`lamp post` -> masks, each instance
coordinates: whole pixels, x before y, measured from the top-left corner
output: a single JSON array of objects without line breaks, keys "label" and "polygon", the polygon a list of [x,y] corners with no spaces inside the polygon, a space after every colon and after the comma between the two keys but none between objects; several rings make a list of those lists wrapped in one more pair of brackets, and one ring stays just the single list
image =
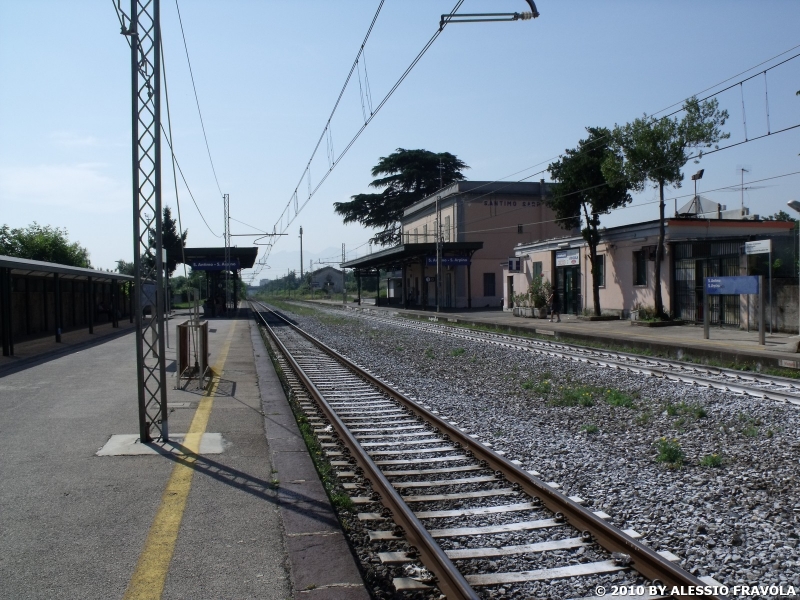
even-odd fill
[{"label": "lamp post", "polygon": [[[700,205],[699,200],[697,194],[697,181],[702,178],[704,173],[704,169],[700,169],[698,172],[691,176],[691,178],[694,182],[694,197],[693,201],[695,208],[695,215],[699,213]],[[676,210],[676,217],[677,215],[677,208]]]},{"label": "lamp post", "polygon": [[[799,333],[800,331],[800,266],[798,268],[798,313]],[[800,201],[794,200],[790,200],[787,204],[790,208],[799,213],[800,213]],[[800,251],[800,232],[798,233],[799,247],[799,253]],[[800,254],[798,254],[798,263],[800,264]]]}]

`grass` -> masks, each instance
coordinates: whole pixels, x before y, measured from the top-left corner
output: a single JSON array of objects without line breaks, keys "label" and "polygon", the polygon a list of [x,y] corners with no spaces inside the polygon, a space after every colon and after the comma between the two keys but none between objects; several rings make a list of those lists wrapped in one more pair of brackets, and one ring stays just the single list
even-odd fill
[{"label": "grass", "polygon": [[589,407],[594,405],[594,396],[597,390],[592,386],[565,386],[557,388],[559,394],[550,400],[550,406],[578,406]]},{"label": "grass", "polygon": [[552,386],[550,379],[546,379],[542,379],[538,381],[532,380],[527,380],[522,382],[521,387],[528,391],[532,391],[538,395],[545,397],[550,393]]},{"label": "grass", "polygon": [[718,453],[713,453],[702,457],[699,463],[701,466],[715,468],[722,466],[723,460],[722,455]]},{"label": "grass", "polygon": [[598,432],[599,430],[598,426],[594,424],[588,424],[581,427],[581,431],[582,431],[588,434],[593,434]]},{"label": "grass", "polygon": [[635,408],[634,400],[632,396],[621,391],[613,389],[607,389],[604,395],[605,401],[610,405],[616,407]]},{"label": "grass", "polygon": [[655,461],[665,463],[674,468],[679,468],[683,463],[685,459],[684,453],[677,439],[670,439],[663,437],[656,442],[657,455]]},{"label": "grass", "polygon": [[453,350],[450,353],[452,357],[458,357],[463,355],[467,351],[463,348],[457,348]]},{"label": "grass", "polygon": [[[670,416],[692,417],[697,420],[708,417],[707,409],[699,404],[689,404],[682,402],[675,404],[668,402],[664,405],[665,412]],[[687,419],[683,418],[681,423],[685,423]]]},{"label": "grass", "polygon": [[429,359],[433,359],[435,358],[435,354],[432,348],[427,348],[424,353],[425,358]]}]

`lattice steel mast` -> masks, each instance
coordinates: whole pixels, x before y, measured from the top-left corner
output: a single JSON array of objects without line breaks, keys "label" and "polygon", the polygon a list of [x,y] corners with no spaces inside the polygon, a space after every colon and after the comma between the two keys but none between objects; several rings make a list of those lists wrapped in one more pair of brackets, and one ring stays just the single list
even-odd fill
[{"label": "lattice steel mast", "polygon": [[[136,354],[140,437],[142,442],[168,439],[168,419],[165,356],[165,301],[163,290],[161,175],[160,102],[160,19],[159,0],[131,0],[130,22],[126,32],[123,23],[123,33],[129,36],[131,51],[133,213],[134,258],[135,266],[134,301],[136,325]],[[148,316],[143,311],[146,305],[152,306]]]},{"label": "lattice steel mast", "polygon": [[225,288],[225,308],[226,312],[232,307],[231,302],[230,277],[231,269],[230,246],[230,217],[229,194],[223,194],[224,210],[224,270],[225,278],[224,282]]}]

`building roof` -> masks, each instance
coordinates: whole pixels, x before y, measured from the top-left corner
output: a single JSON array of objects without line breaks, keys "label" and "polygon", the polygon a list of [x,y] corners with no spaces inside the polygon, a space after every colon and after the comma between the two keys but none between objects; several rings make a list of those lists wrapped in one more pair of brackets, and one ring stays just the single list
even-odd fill
[{"label": "building roof", "polygon": [[[343,263],[343,267],[356,269],[395,268],[411,262],[422,257],[436,254],[436,242],[416,243],[402,244],[383,250]],[[444,242],[442,246],[442,253],[452,256],[463,255],[470,255],[474,252],[483,248],[483,242]]]},{"label": "building roof", "polygon": [[[442,201],[451,201],[463,196],[485,196],[501,194],[535,197],[542,197],[551,184],[547,183],[542,182],[511,182],[489,181],[464,181],[456,182],[436,193],[423,199],[404,209],[403,216],[405,217],[435,204],[437,196]],[[541,184],[544,183],[544,190]]]},{"label": "building roof", "polygon": [[[212,247],[210,248],[184,248],[183,255],[187,263],[194,261],[209,260],[217,260],[221,261],[225,259],[225,247]],[[253,246],[251,247],[230,247],[230,256],[232,260],[238,259],[241,269],[252,268],[258,255],[258,247]],[[178,262],[181,262],[181,257],[178,257]]]},{"label": "building roof", "polygon": [[113,280],[128,281],[133,281],[133,276],[87,268],[75,267],[61,264],[0,255],[0,268],[11,268],[11,273],[15,275],[22,275],[43,276],[47,274],[57,273],[67,279],[86,279],[90,277],[97,281],[109,281]]},{"label": "building roof", "polygon": [[[719,239],[726,238],[762,237],[764,236],[786,234],[794,228],[794,222],[744,220],[740,219],[715,219],[671,218],[665,220],[666,236],[664,240],[670,242],[700,240],[711,238]],[[651,238],[658,235],[659,221],[655,220],[632,224],[600,229],[600,243]],[[583,236],[567,236],[518,245],[513,249],[517,255],[533,251],[551,250],[585,246]]]}]

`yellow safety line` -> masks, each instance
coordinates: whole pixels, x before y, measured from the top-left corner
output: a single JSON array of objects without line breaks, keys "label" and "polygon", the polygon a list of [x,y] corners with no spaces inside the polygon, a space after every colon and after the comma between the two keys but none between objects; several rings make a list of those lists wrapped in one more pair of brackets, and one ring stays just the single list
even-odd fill
[{"label": "yellow safety line", "polygon": [[[191,466],[194,459],[187,457],[176,464],[162,496],[161,503],[149,531],[135,570],[124,596],[124,600],[157,600],[161,598],[190,489],[194,470]],[[219,377],[215,377],[209,390],[202,398],[192,420],[183,445],[192,453],[198,453],[202,434],[205,432],[210,416],[214,399],[219,383]],[[217,361],[213,367],[215,373],[221,373],[227,358],[236,324],[234,320]]]}]

